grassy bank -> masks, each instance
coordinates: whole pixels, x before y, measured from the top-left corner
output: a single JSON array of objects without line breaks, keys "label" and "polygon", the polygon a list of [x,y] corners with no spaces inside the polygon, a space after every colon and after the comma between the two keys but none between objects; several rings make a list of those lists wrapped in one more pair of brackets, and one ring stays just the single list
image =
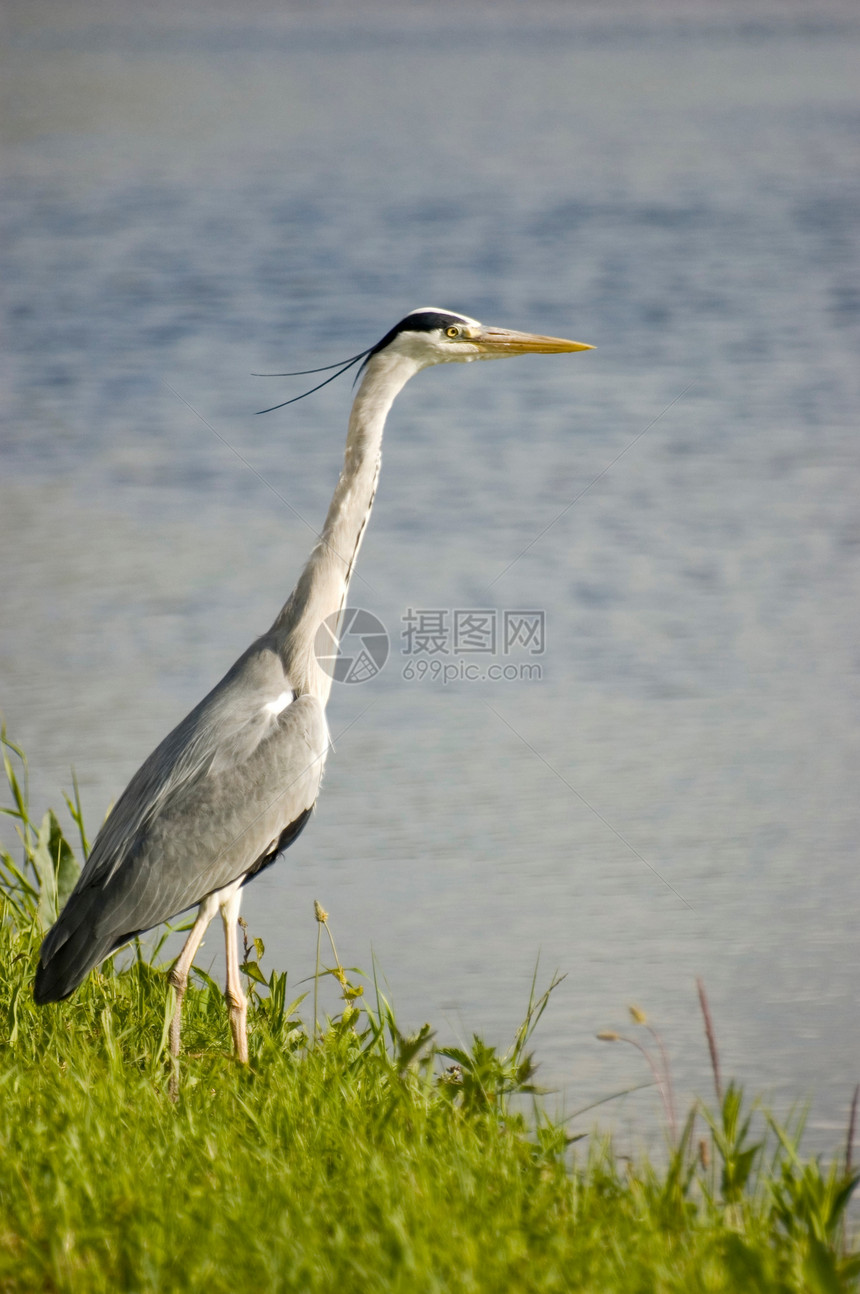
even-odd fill
[{"label": "grassy bank", "polygon": [[802,1158],[796,1137],[760,1116],[750,1120],[736,1087],[728,1086],[716,1111],[692,1110],[665,1165],[618,1163],[609,1144],[587,1138],[571,1145],[570,1130],[521,1098],[534,1090],[529,1038],[549,995],[537,996],[507,1055],[474,1040],[469,1051],[444,1048],[428,1029],[405,1038],[385,1000],[340,967],[323,921],[324,961],[340,983],[339,1012],[316,1030],[313,993],[295,1003],[284,975],[267,970],[262,948],[251,941],[245,961],[251,1000],[251,1064],[241,1069],[230,1058],[225,1008],[219,988],[199,972],[186,998],[179,1099],[171,1102],[165,1025],[171,1010],[163,973],[143,955],[119,972],[108,962],[65,1004],[37,1010],[29,993],[41,933],[78,866],[55,817],[30,822],[17,755],[7,749],[12,815],[23,837],[21,848],[0,858],[0,1030],[0,1290],[139,1291],[568,1291],[838,1291],[856,1288],[859,1265],[842,1232],[852,1177],[843,1160],[828,1167]]}]

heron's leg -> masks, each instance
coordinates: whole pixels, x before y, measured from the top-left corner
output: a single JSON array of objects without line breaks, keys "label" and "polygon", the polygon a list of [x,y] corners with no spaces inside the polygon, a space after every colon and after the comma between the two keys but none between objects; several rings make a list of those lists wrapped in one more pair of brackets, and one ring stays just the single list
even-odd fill
[{"label": "heron's leg", "polygon": [[237,926],[242,894],[241,886],[237,885],[235,889],[225,897],[222,890],[221,914],[224,926],[226,945],[226,987],[225,994],[228,1004],[230,1023],[237,1059],[242,1063],[248,1062],[247,1030],[247,999],[242,989],[240,977],[237,935]]},{"label": "heron's leg", "polygon": [[205,933],[218,908],[218,897],[213,894],[204,899],[199,908],[197,916],[179,957],[169,973],[168,981],[175,990],[176,998],[176,1006],[170,1029],[170,1053],[177,1058],[180,1050],[181,1009],[188,982],[188,976],[195,956]]}]

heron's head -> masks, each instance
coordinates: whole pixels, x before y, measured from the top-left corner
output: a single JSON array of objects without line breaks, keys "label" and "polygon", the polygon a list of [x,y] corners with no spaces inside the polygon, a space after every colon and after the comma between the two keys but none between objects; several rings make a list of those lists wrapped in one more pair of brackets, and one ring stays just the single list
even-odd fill
[{"label": "heron's head", "polygon": [[336,370],[333,374],[303,393],[259,412],[267,413],[284,407],[306,397],[358,365],[356,383],[362,375],[377,379],[384,374],[387,380],[389,402],[407,379],[423,368],[442,363],[494,359],[524,354],[572,352],[593,349],[590,345],[560,338],[526,333],[486,326],[467,316],[432,307],[422,307],[410,312],[374,346],[342,362],[307,370],[258,376],[299,376]]},{"label": "heron's head", "polygon": [[410,312],[367,353],[367,360],[382,353],[409,357],[420,367],[449,362],[467,362],[527,354],[572,352],[593,349],[590,345],[564,339],[486,326],[467,316],[433,307],[422,307]]}]

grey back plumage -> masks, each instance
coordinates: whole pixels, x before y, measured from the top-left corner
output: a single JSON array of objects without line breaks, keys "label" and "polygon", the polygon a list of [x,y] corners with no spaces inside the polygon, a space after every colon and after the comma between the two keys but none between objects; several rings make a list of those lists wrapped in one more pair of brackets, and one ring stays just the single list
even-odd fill
[{"label": "grey back plumage", "polygon": [[295,697],[273,634],[258,639],[196,708],[168,735],[138,770],[105,822],[65,908],[44,942],[34,991],[38,1003],[67,997],[102,958],[137,934],[180,913],[245,874],[252,873],[297,823],[297,835],[316,799],[328,745],[328,733],[322,704],[310,694]]}]

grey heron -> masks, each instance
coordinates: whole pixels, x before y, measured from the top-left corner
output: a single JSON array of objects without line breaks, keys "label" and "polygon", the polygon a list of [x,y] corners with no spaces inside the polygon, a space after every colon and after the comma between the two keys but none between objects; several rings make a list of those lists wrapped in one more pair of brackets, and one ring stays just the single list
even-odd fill
[{"label": "grey heron", "polygon": [[330,740],[325,715],[333,677],[316,661],[314,643],[320,625],[343,612],[351,577],[376,492],[385,419],[397,394],[411,377],[427,366],[536,353],[572,352],[592,348],[574,341],[488,327],[466,316],[430,306],[411,311],[374,346],[338,366],[334,377],[359,363],[360,381],[349,419],[344,463],[321,534],[291,594],[269,630],[253,642],[222,679],[145,760],[107,817],[64,909],[43,941],[34,986],[35,1001],[42,1004],[68,998],[96,965],[139,934],[198,904],[198,914],[169,977],[177,998],[169,1037],[172,1055],[179,1054],[181,1007],[193,961],[209,923],[220,908],[226,940],[226,998],[237,1059],[247,1062],[247,1003],[240,980],[237,925],[243,886],[278,857],[304,829],[316,801]]}]

